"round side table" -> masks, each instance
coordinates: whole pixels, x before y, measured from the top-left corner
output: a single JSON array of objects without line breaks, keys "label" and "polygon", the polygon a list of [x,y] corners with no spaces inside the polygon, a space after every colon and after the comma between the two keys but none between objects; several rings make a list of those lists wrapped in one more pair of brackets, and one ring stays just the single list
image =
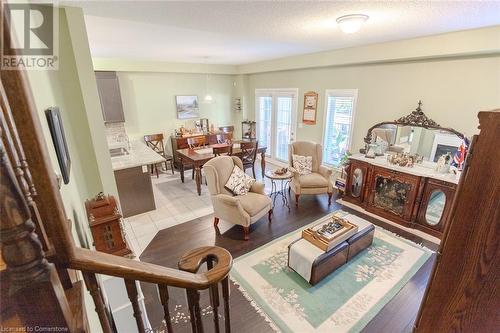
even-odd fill
[{"label": "round side table", "polygon": [[287,189],[289,185],[290,181],[293,176],[293,174],[289,171],[283,174],[276,174],[270,170],[265,171],[265,176],[271,180],[271,192],[269,195],[273,202],[273,208],[275,205],[276,197],[281,196],[282,201],[284,206],[286,206],[290,212],[290,206],[288,200],[287,193]]}]

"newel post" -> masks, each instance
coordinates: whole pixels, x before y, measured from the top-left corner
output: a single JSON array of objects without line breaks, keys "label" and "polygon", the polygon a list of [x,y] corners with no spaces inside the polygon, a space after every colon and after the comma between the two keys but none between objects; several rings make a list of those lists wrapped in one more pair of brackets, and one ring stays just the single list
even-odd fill
[{"label": "newel post", "polygon": [[0,130],[1,137],[0,146],[1,172],[0,177],[0,238],[2,257],[7,266],[7,271],[9,282],[9,295],[16,308],[16,312],[25,327],[56,327],[73,333],[73,328],[71,312],[61,284],[54,266],[45,259],[40,241],[34,232],[35,228],[29,209],[13,170],[11,162],[5,148],[8,143],[5,139],[5,134]]}]

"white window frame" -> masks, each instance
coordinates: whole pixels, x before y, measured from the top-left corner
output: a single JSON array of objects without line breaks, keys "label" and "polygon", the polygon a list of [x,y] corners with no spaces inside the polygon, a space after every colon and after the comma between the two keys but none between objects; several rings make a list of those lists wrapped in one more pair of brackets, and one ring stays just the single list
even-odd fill
[{"label": "white window frame", "polygon": [[[258,125],[259,120],[259,102],[258,98],[264,95],[271,96],[274,100],[275,95],[284,94],[289,94],[293,95],[292,104],[292,132],[292,141],[295,141],[297,135],[298,121],[298,97],[299,88],[259,88],[255,90],[255,100],[254,104],[255,120]],[[275,159],[271,154],[272,147],[275,145],[275,139],[274,135],[271,135],[271,141],[270,143],[271,147],[267,147],[266,158],[270,163],[275,164],[280,166],[284,166],[288,165],[288,162],[285,162]],[[273,106],[273,112],[271,116],[271,122],[275,122],[275,116],[274,103]],[[258,131],[258,126],[257,126],[256,130]]]},{"label": "white window frame", "polygon": [[[351,117],[351,123],[349,129],[349,135],[347,147],[348,147],[348,151],[352,151],[352,141],[355,118],[357,106],[358,89],[327,89],[325,92],[324,108],[323,121],[323,129],[321,143],[323,147],[324,143],[325,136],[327,123],[328,101],[328,96],[343,97],[353,97],[353,109]],[[323,165],[329,167],[338,169],[338,166],[331,164],[325,162],[323,157]]]}]

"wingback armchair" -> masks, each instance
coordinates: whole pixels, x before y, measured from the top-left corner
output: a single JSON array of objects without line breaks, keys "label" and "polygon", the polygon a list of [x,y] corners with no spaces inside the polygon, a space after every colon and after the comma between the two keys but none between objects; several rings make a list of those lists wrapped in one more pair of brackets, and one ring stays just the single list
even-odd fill
[{"label": "wingback armchair", "polygon": [[262,217],[267,214],[270,223],[272,218],[272,200],[264,193],[264,183],[254,183],[249,192],[245,195],[233,196],[225,187],[235,165],[243,170],[243,165],[241,160],[235,156],[220,156],[212,159],[203,165],[209,190],[214,210],[214,225],[216,228],[220,219],[243,226],[245,240],[249,240],[249,228],[251,224],[256,222]]},{"label": "wingback armchair", "polygon": [[[333,190],[333,185],[330,179],[332,172],[332,170],[322,165],[322,145],[313,142],[303,141],[297,141],[289,144],[289,164],[292,168],[293,177],[290,183],[290,188],[295,194],[296,203],[295,204],[297,208],[300,195],[305,194],[319,194],[328,193],[328,203],[330,206]],[[310,174],[302,175],[293,168],[292,154],[304,156],[312,156],[312,171]]]}]

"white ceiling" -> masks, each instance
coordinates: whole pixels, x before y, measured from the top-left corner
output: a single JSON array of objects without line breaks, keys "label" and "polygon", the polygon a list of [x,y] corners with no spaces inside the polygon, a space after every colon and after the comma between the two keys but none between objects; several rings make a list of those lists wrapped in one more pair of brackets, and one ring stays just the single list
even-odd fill
[{"label": "white ceiling", "polygon": [[[62,1],[62,3],[83,8],[91,50],[93,56],[145,60],[223,64],[242,64],[301,54],[410,38],[495,25],[500,25],[500,1],[341,1],[321,2],[301,1],[297,2],[275,1],[189,1],[183,2],[151,1]],[[349,35],[342,33],[334,21],[338,16],[360,13],[371,16],[362,29],[356,34]]]}]

